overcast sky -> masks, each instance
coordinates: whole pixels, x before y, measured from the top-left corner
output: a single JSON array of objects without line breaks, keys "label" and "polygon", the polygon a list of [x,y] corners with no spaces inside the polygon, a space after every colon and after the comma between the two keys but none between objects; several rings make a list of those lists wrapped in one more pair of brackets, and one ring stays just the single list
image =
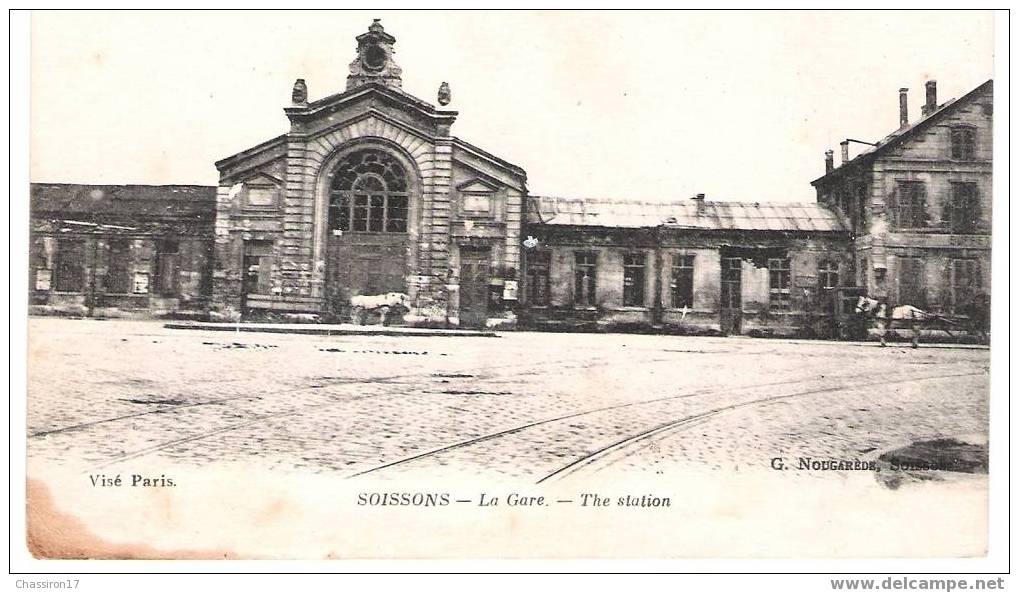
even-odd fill
[{"label": "overcast sky", "polygon": [[288,130],[282,108],[288,105],[294,78],[306,78],[312,100],[344,90],[358,35],[377,17],[397,40],[395,60],[403,69],[403,89],[433,104],[440,81],[449,81],[459,116],[452,133],[526,169],[532,194],[653,200],[686,198],[702,192],[712,199],[752,201],[814,199],[809,182],[823,173],[823,151],[846,137],[875,141],[898,127],[898,88],[909,87],[911,120],[918,118],[926,79],[938,80],[939,102],[964,94],[993,75],[992,16],[988,13],[946,12],[497,12],[129,12],[35,13],[32,28],[31,179],[36,182],[179,184],[217,184],[214,162]]}]

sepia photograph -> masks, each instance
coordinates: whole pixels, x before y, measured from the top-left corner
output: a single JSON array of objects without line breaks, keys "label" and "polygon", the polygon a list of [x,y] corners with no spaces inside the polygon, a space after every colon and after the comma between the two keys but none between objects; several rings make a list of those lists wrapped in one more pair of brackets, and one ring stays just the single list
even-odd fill
[{"label": "sepia photograph", "polygon": [[27,318],[25,360],[24,419],[11,416],[11,439],[24,441],[24,475],[11,473],[12,489],[24,488],[23,554],[37,560],[262,560],[551,559],[980,559],[991,552],[990,459],[1007,459],[1007,435],[991,434],[991,403],[1009,395],[992,387],[991,346],[1007,349],[1007,269],[992,262],[992,227],[1001,210],[994,119],[996,86],[995,13],[984,11],[33,11],[30,16],[29,183],[10,190],[27,214],[11,220],[13,259],[21,258],[28,290],[12,289],[12,317]]}]

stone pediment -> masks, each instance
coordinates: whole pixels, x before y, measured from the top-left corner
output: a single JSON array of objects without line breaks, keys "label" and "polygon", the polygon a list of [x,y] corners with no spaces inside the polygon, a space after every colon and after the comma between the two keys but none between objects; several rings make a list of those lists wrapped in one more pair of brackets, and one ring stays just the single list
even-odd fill
[{"label": "stone pediment", "polygon": [[292,125],[291,133],[312,133],[323,128],[336,126],[371,111],[386,115],[431,136],[446,136],[458,113],[437,109],[432,105],[398,89],[379,83],[369,83],[304,105],[295,105],[284,109]]},{"label": "stone pediment", "polygon": [[504,187],[510,188],[526,193],[526,174],[521,168],[469,144],[458,138],[454,138],[454,146],[453,159],[456,167],[460,172],[460,179],[465,179],[455,188],[462,193],[492,193]]},{"label": "stone pediment", "polygon": [[257,172],[240,180],[240,182],[249,185],[271,185],[279,187],[283,185],[283,181],[275,177],[264,172]]},{"label": "stone pediment", "polygon": [[498,190],[498,186],[483,179],[475,178],[457,186],[457,190],[463,193],[492,193]]}]

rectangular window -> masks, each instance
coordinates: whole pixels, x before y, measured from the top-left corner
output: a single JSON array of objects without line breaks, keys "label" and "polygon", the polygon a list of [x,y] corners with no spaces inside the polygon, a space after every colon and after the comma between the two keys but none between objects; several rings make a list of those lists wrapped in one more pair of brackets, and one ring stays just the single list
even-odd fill
[{"label": "rectangular window", "polygon": [[895,209],[896,227],[905,229],[916,228],[922,228],[927,226],[926,205],[926,188],[923,182],[907,181],[909,182],[898,182]]},{"label": "rectangular window", "polygon": [[722,258],[721,308],[726,309],[741,309],[741,281],[742,259],[734,257]]},{"label": "rectangular window", "polygon": [[693,283],[694,261],[695,256],[691,255],[675,255],[673,259],[670,290],[671,288],[671,305],[675,308],[693,308]]},{"label": "rectangular window", "polygon": [[408,196],[401,193],[392,194],[372,193],[353,193],[336,191],[331,194],[329,224],[331,230],[378,233],[385,232],[394,232],[403,233],[407,231],[408,217]]},{"label": "rectangular window", "polygon": [[131,292],[132,285],[131,268],[131,242],[126,239],[110,239],[108,243],[108,257],[105,280],[105,292],[111,294],[125,294]]},{"label": "rectangular window", "polygon": [[352,218],[351,231],[368,231],[369,196],[361,194],[354,196],[353,213]]},{"label": "rectangular window", "polygon": [[83,292],[86,247],[84,239],[59,239],[57,243],[55,268],[54,289],[61,292]]},{"label": "rectangular window", "polygon": [[834,312],[837,306],[835,289],[839,286],[839,263],[829,260],[822,260],[818,266],[818,295],[815,305],[825,312]]},{"label": "rectangular window", "polygon": [[856,203],[857,213],[855,230],[860,234],[865,234],[868,232],[867,223],[867,210],[868,194],[866,184],[860,184],[857,189],[857,198]]},{"label": "rectangular window", "polygon": [[623,306],[644,306],[645,270],[645,254],[629,254],[624,256]]},{"label": "rectangular window", "polygon": [[818,267],[818,273],[819,291],[824,292],[830,291],[838,287],[839,277],[839,267],[837,262],[826,260],[820,263]]},{"label": "rectangular window", "polygon": [[408,200],[407,196],[391,195],[387,197],[386,210],[386,215],[387,219],[386,228],[386,232],[406,232],[407,227],[408,207]]},{"label": "rectangular window", "polygon": [[271,279],[273,256],[273,245],[271,241],[246,241],[245,243],[243,292],[247,294],[270,295],[272,286]]},{"label": "rectangular window", "polygon": [[916,257],[898,257],[898,305],[911,305],[921,308],[926,306],[923,259]]},{"label": "rectangular window", "polygon": [[179,263],[180,259],[179,252],[179,242],[175,240],[158,240],[156,248],[156,266],[155,287],[156,293],[162,296],[172,297],[177,295],[178,287]]},{"label": "rectangular window", "polygon": [[951,158],[957,160],[973,160],[975,153],[975,130],[967,127],[959,127],[951,129]]},{"label": "rectangular window", "polygon": [[975,295],[982,290],[982,280],[979,261],[972,259],[953,259],[951,263],[950,294],[951,299],[950,308],[953,312],[957,312],[971,304]]},{"label": "rectangular window", "polygon": [[369,219],[368,230],[372,232],[382,232],[384,228],[385,197],[381,195],[372,195],[369,200],[370,204]]},{"label": "rectangular window", "polygon": [[977,184],[972,182],[951,183],[952,192],[947,204],[944,218],[948,224],[949,228],[953,233],[964,234],[972,233],[976,230],[980,216],[979,207],[979,197],[977,191]]},{"label": "rectangular window", "polygon": [[347,193],[336,195],[330,205],[330,221],[333,230],[349,231],[351,222],[350,210],[351,206],[351,199]]},{"label": "rectangular window", "polygon": [[787,258],[771,258],[768,260],[769,282],[769,307],[772,309],[789,309],[791,304],[790,297],[790,280],[791,276],[790,267],[790,260]]},{"label": "rectangular window", "polygon": [[852,217],[852,210],[850,206],[852,199],[849,193],[849,189],[845,187],[840,187],[836,192],[835,200],[837,208],[847,217]]},{"label": "rectangular window", "polygon": [[551,254],[547,251],[535,251],[527,254],[527,266],[526,275],[528,304],[535,306],[549,306],[550,282],[550,266]]},{"label": "rectangular window", "polygon": [[575,304],[583,306],[594,306],[596,302],[596,279],[597,257],[595,253],[580,252],[575,254]]}]

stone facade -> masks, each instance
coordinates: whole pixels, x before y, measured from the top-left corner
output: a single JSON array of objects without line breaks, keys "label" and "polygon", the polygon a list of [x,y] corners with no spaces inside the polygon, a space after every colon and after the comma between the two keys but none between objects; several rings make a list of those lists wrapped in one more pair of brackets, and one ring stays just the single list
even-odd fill
[{"label": "stone facade", "polygon": [[[921,119],[910,125],[905,88],[900,94],[900,129],[851,160],[847,139],[839,168],[828,150],[825,175],[814,181],[817,203],[708,202],[703,197],[664,204],[529,196],[525,170],[452,135],[458,112],[438,108],[403,91],[394,38],[376,21],[357,40],[357,52],[342,92],[310,101],[314,81],[296,80],[285,114],[291,126],[284,134],[217,162],[219,186],[80,186],[33,183],[30,264],[32,313],[199,316],[220,320],[284,320],[346,322],[355,317],[354,298],[400,299],[400,314],[384,321],[431,327],[527,327],[558,330],[635,330],[847,338],[851,300],[862,293],[893,304],[906,303],[953,318],[975,319],[989,307],[993,92],[991,80],[958,99],[938,105],[935,83],[929,82]],[[444,107],[452,97],[448,83],[441,84],[437,98]]]},{"label": "stone facade", "polygon": [[[565,331],[602,331],[637,330],[689,334],[739,334],[772,336],[835,337],[840,320],[834,308],[836,289],[843,285],[840,276],[852,267],[848,252],[849,234],[841,220],[832,221],[827,230],[810,232],[790,230],[740,230],[713,228],[715,222],[705,214],[701,225],[690,224],[697,216],[688,217],[685,224],[669,224],[670,216],[660,216],[661,224],[632,222],[633,227],[584,225],[582,220],[537,222],[549,216],[538,212],[525,229],[533,245],[524,254],[523,324],[532,328]],[[602,219],[606,214],[597,212],[597,201],[585,204],[587,218]],[[668,213],[681,204],[662,204],[656,209]],[[728,207],[732,204],[707,202],[708,209]],[[590,286],[583,286],[587,275],[595,277]],[[547,284],[547,291],[534,285]],[[587,264],[589,272],[579,269]],[[829,272],[822,278],[821,269]]]},{"label": "stone facade", "polygon": [[201,318],[208,312],[212,264],[213,188],[197,186],[111,186],[60,184],[32,184],[29,261],[29,312],[35,314],[108,317],[158,317]]},{"label": "stone facade", "polygon": [[[393,38],[376,22],[358,41],[359,56],[352,65],[347,91],[312,102],[298,101],[284,110],[291,123],[289,133],[216,163],[220,174],[217,204],[214,314],[229,319],[262,311],[317,314],[325,318],[345,318],[350,297],[375,292],[402,292],[410,296],[406,322],[425,325],[459,325],[460,255],[466,248],[485,261],[485,273],[471,280],[493,286],[515,279],[522,206],[526,190],[525,171],[450,135],[457,112],[441,110],[400,90],[399,68],[393,62]],[[272,278],[264,283],[272,289],[251,295],[244,251],[260,244],[272,263],[258,263]],[[374,283],[360,281],[359,274],[344,273],[345,260],[374,259],[384,278]],[[489,312],[497,319],[506,311],[496,302]],[[302,79],[294,99],[304,99],[307,86]],[[342,187],[347,173],[356,177],[351,188]],[[361,173],[351,172],[357,162]]]},{"label": "stone facade", "polygon": [[854,236],[851,247],[856,269],[856,284],[873,297],[894,304],[909,304],[931,311],[956,316],[985,313],[989,305],[991,248],[993,83],[988,81],[960,98],[938,105],[935,81],[929,81],[920,120],[909,124],[906,88],[900,91],[901,128],[853,159],[848,159],[848,141],[843,143],[843,162],[836,169],[829,151],[826,174],[813,182],[819,202],[841,211],[851,220]]}]

